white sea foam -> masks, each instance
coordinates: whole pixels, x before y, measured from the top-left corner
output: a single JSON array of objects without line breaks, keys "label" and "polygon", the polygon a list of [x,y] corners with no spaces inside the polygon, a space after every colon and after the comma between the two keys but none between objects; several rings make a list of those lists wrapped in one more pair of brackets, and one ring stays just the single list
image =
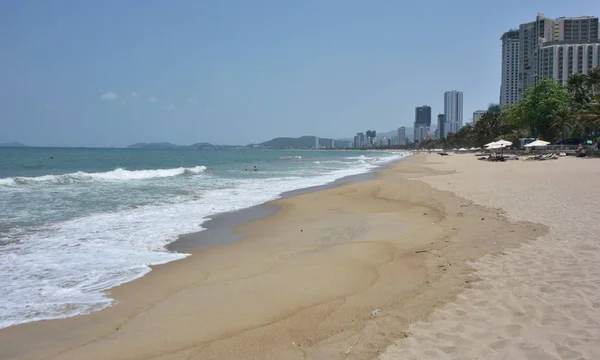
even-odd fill
[{"label": "white sea foam", "polygon": [[196,167],[186,168],[182,167],[169,169],[143,170],[127,170],[120,168],[111,171],[95,173],[79,172],[57,175],[46,175],[35,177],[22,177],[6,178],[0,179],[0,185],[13,185],[39,183],[43,182],[58,183],[69,183],[99,181],[117,181],[138,180],[169,177],[188,174],[200,174],[206,170],[206,166],[194,166]]},{"label": "white sea foam", "polygon": [[296,159],[294,160],[302,159],[302,156],[282,156],[278,158],[281,160],[292,160]]},{"label": "white sea foam", "polygon": [[[175,199],[171,198],[168,204],[149,205],[106,213],[98,213],[68,220],[44,225],[2,240],[0,259],[0,328],[26,322],[67,317],[93,312],[109,306],[113,302],[106,293],[107,289],[143,276],[151,270],[148,265],[164,263],[182,258],[187,255],[165,251],[165,245],[176,239],[179,234],[202,230],[201,225],[210,215],[250,207],[278,198],[283,192],[326,184],[343,177],[367,172],[379,165],[402,158],[406,154],[399,153],[390,156],[366,157],[358,159],[366,163],[352,162],[348,168],[335,170],[319,174],[322,168],[314,167],[314,176],[289,176],[274,178],[259,178],[250,176],[246,178],[225,179],[206,174],[200,179],[206,190],[198,193],[193,183],[186,183],[187,193]],[[187,172],[202,173],[204,166],[188,169],[153,170],[131,171],[123,170],[94,174],[95,180],[147,179],[180,175]]]}]

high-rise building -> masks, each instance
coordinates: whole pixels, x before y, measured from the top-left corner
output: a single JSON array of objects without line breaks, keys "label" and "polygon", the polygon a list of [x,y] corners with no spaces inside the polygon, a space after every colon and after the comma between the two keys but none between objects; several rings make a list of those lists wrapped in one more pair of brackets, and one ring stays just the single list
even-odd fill
[{"label": "high-rise building", "polygon": [[[589,16],[577,17],[562,17],[555,19],[548,18],[539,12],[535,21],[520,25],[518,37],[518,66],[517,101],[519,101],[528,88],[532,87],[540,80],[545,77],[559,80],[564,84],[573,73],[586,73],[589,68],[600,65],[597,53],[600,42],[600,29],[598,17]],[[510,63],[509,70],[513,68],[514,60],[514,51],[505,54],[505,44],[507,49],[511,49],[517,35],[511,30],[502,36],[503,53],[502,84],[500,98],[500,105],[510,104],[514,96],[511,73],[505,73],[506,67]]]},{"label": "high-rise building", "polygon": [[554,19],[546,18],[543,14],[538,13],[535,21],[519,25],[519,32],[520,43],[519,54],[520,58],[519,67],[519,89],[521,95],[530,87],[533,87],[538,81],[539,47],[545,39],[552,39],[554,31]]},{"label": "high-rise building", "polygon": [[445,93],[444,100],[444,131],[440,136],[445,137],[449,134],[458,132],[463,125],[463,93],[459,91],[453,90]]},{"label": "high-rise building", "polygon": [[426,105],[418,107],[415,108],[414,135],[415,141],[419,141],[424,139],[424,136],[416,136],[419,134],[423,135],[422,129],[420,132],[419,128],[426,128],[429,129],[431,125],[431,107]]},{"label": "high-rise building", "polygon": [[431,124],[431,107],[427,105],[423,105],[425,106],[416,107],[415,110],[415,124],[417,124],[420,126],[430,126]]},{"label": "high-rise building", "polygon": [[445,137],[445,118],[444,114],[438,114],[437,119],[437,128],[436,130],[437,136],[440,140],[441,139]]},{"label": "high-rise building", "polygon": [[477,110],[473,112],[472,124],[475,125],[483,116],[487,111],[488,110]]},{"label": "high-rise building", "polygon": [[502,72],[500,96],[500,105],[509,105],[518,102],[520,94],[519,87],[519,74],[520,66],[519,49],[520,43],[519,30],[510,30],[501,36],[502,44]]},{"label": "high-rise building", "polygon": [[407,143],[406,132],[406,128],[403,126],[398,128],[398,139],[399,145],[404,145]]},{"label": "high-rise building", "polygon": [[561,17],[554,20],[554,29],[552,39],[545,39],[548,41],[585,41],[596,40],[600,37],[599,29],[600,31],[598,17],[588,16],[584,16],[580,17]]},{"label": "high-rise building", "polygon": [[420,126],[415,126],[414,133],[415,131],[415,142],[420,143],[424,141],[425,140],[430,138],[430,127],[428,126],[422,125]]},{"label": "high-rise building", "polygon": [[365,141],[365,134],[363,133],[357,133],[357,134],[354,138],[354,148],[363,148],[366,146]]},{"label": "high-rise building", "polygon": [[333,139],[331,139],[331,149],[334,149],[335,147],[335,140]]},{"label": "high-rise building", "polygon": [[558,80],[562,85],[566,85],[569,78],[572,74],[579,73],[587,73],[588,69],[595,67],[600,66],[600,40],[595,40],[584,43],[569,41],[556,41],[543,43],[540,50],[541,54],[540,75],[542,77]]}]

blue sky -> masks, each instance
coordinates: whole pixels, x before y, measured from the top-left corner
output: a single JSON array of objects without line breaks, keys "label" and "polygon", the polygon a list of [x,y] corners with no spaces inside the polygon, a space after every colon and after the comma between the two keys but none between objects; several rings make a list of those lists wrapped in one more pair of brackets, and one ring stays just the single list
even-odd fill
[{"label": "blue sky", "polygon": [[501,34],[510,28],[535,19],[538,11],[550,17],[600,15],[599,0],[493,1],[361,1],[347,0],[159,1],[123,0],[115,1],[7,0],[0,2],[0,142],[19,141],[30,145],[71,146],[123,146],[137,142],[163,141],[184,144],[204,141],[221,144],[244,144],[264,141],[276,136],[317,135],[323,137],[350,137],[369,128],[387,132],[401,125],[412,125],[415,106],[429,104],[434,116],[443,111],[443,91],[456,89],[464,92],[464,119],[470,119],[474,110],[487,107],[489,102],[499,102]]}]

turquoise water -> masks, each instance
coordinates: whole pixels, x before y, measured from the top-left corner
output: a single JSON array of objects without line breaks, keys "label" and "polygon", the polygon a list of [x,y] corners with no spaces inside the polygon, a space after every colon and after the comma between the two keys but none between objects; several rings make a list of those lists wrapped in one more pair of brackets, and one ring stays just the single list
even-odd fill
[{"label": "turquoise water", "polygon": [[[111,301],[103,292],[109,288],[142,276],[151,270],[148,265],[168,262],[187,256],[165,250],[165,246],[176,239],[179,234],[202,230],[202,223],[213,214],[254,206],[276,198],[283,192],[328,183],[342,177],[366,172],[378,166],[403,157],[404,153],[343,151],[208,150],[81,149],[59,148],[0,148],[0,327],[37,320],[66,317],[98,310],[110,305]],[[255,165],[259,171],[251,171]]]}]

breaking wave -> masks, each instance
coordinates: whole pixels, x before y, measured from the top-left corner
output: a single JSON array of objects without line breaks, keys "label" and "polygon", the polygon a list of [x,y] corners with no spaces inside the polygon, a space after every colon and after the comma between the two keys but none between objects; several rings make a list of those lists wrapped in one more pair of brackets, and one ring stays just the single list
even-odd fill
[{"label": "breaking wave", "polygon": [[16,177],[0,179],[0,185],[22,185],[47,182],[60,184],[81,182],[104,181],[118,181],[139,180],[170,177],[182,175],[195,175],[203,173],[207,168],[204,166],[194,166],[196,167],[186,168],[182,167],[169,169],[141,170],[127,170],[120,168],[107,172],[89,173],[80,171],[73,173],[58,175],[45,175],[37,177]]}]

